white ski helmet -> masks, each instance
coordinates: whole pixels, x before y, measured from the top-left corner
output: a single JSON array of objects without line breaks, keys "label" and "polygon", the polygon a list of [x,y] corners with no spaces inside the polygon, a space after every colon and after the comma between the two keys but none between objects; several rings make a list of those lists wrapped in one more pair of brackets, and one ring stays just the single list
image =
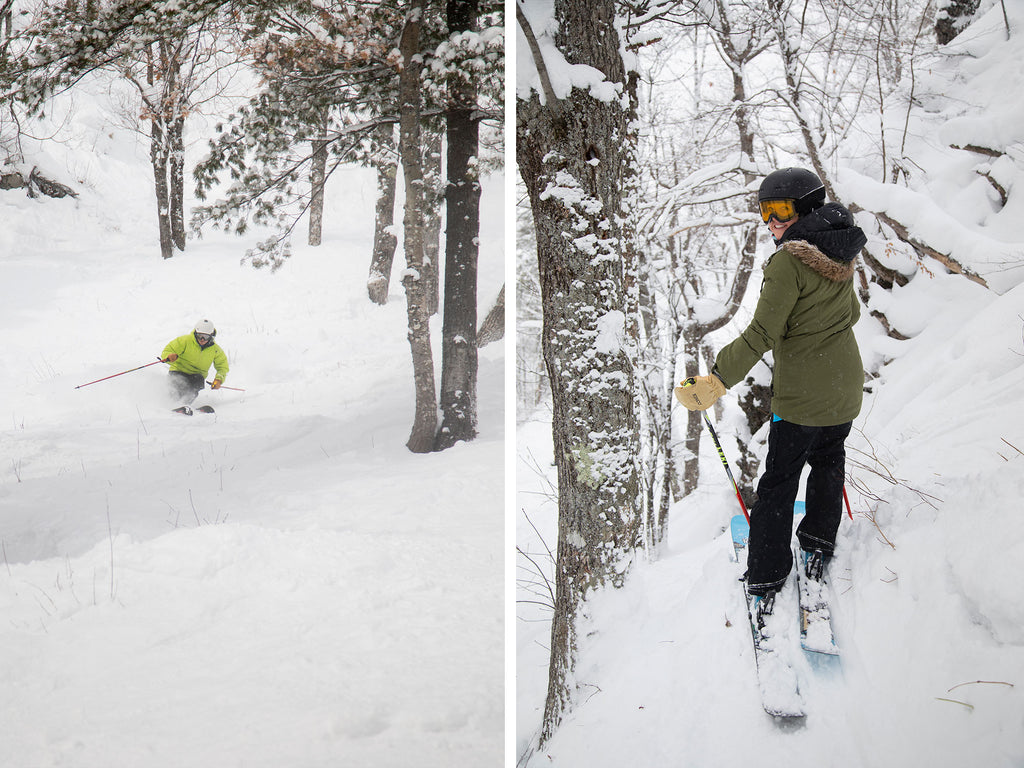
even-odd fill
[{"label": "white ski helmet", "polygon": [[[216,336],[216,329],[213,323],[205,318],[196,323],[193,334],[200,346],[204,348],[213,344]],[[199,335],[203,335],[209,337],[209,341],[205,343],[200,342]]]}]

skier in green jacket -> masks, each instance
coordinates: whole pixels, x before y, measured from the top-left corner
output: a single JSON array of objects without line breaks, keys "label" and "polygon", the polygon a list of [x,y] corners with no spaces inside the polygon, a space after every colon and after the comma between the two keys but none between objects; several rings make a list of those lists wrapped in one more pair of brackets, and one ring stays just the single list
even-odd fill
[{"label": "skier in green jacket", "polygon": [[790,547],[794,505],[804,464],[810,465],[806,494],[806,514],[796,533],[809,578],[819,578],[832,554],[841,517],[845,466],[845,441],[860,410],[865,376],[853,328],[861,313],[853,285],[854,261],[867,239],[849,211],[835,203],[825,204],[825,187],[813,172],[799,168],[784,168],[767,175],[757,193],[761,215],[779,248],[764,265],[764,279],[753,319],[739,337],[720,350],[711,373],[675,390],[676,397],[690,410],[705,410],[740,380],[767,351],[773,352],[772,417],[764,470],[757,487],[757,500],[751,511],[746,580],[748,592],[763,598],[764,612],[770,612],[772,599],[788,578],[793,559]]},{"label": "skier in green jacket", "polygon": [[176,338],[168,343],[161,354],[161,359],[170,364],[169,381],[174,398],[187,413],[188,407],[205,387],[207,376],[211,366],[215,366],[216,376],[210,388],[219,389],[225,380],[229,369],[227,357],[219,345],[215,343],[216,329],[211,321],[204,319],[198,322],[191,333]]}]

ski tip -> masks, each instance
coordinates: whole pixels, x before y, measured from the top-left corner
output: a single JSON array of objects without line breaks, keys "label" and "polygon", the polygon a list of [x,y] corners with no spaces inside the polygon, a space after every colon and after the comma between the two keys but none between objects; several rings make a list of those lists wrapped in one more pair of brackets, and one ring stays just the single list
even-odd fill
[{"label": "ski tip", "polygon": [[801,710],[796,711],[768,712],[776,725],[783,730],[798,730],[804,727],[806,723],[806,714]]}]

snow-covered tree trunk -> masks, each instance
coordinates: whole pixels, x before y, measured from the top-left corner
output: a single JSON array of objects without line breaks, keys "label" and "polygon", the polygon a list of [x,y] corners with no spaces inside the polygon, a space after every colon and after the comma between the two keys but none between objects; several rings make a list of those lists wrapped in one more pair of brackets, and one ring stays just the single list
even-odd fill
[{"label": "snow-covered tree trunk", "polygon": [[13,0],[8,0],[0,5],[0,43],[5,42],[11,38],[13,27]]},{"label": "snow-covered tree trunk", "polygon": [[168,160],[166,146],[166,132],[164,123],[157,115],[151,121],[150,161],[153,173],[154,187],[157,209],[159,240],[162,259],[172,258],[174,251],[174,245],[172,235],[170,212],[170,191],[168,183]]},{"label": "snow-covered tree trunk", "polygon": [[[450,101],[447,111],[447,166],[444,307],[442,333],[442,370],[440,403],[443,419],[434,447],[441,451],[457,442],[475,439],[477,422],[477,272],[480,223],[480,186],[477,162],[479,142],[478,122],[474,114],[477,98],[472,79],[455,74],[450,79]],[[453,37],[475,30],[479,0],[447,0],[448,34]]]},{"label": "snow-covered tree trunk", "polygon": [[980,0],[942,0],[939,5],[934,28],[937,42],[941,45],[948,44],[969,24],[980,5]]},{"label": "snow-covered tree trunk", "polygon": [[375,303],[382,305],[386,303],[389,290],[392,266],[398,238],[393,231],[397,176],[398,169],[395,154],[394,128],[390,124],[381,126],[375,129],[374,142],[380,146],[373,163],[376,170],[377,180],[377,198],[375,208],[375,223],[373,247],[367,285],[369,298]]},{"label": "snow-covered tree trunk", "polygon": [[170,222],[172,242],[178,250],[184,251],[186,247],[186,230],[184,220],[184,169],[185,165],[184,142],[184,132],[185,116],[179,113],[175,115],[173,120],[170,124],[170,133],[168,139],[168,173]]},{"label": "snow-covered tree trunk", "polygon": [[423,198],[424,238],[424,268],[423,272],[424,288],[429,314],[436,315],[440,306],[440,235],[442,228],[442,216],[441,209],[445,194],[442,189],[444,176],[442,160],[442,131],[435,120],[430,120],[422,128],[423,143],[424,175]]},{"label": "snow-covered tree trunk", "polygon": [[[620,586],[642,536],[636,459],[639,445],[633,372],[636,354],[628,313],[635,308],[633,250],[628,208],[636,201],[625,197],[635,173],[634,84],[622,61],[620,31],[613,0],[554,0],[555,45],[570,65],[581,65],[602,83],[581,83],[559,99],[535,56],[544,92],[517,103],[517,162],[528,192],[536,230],[543,311],[543,353],[553,395],[552,431],[558,480],[559,529],[555,572],[556,594],[552,624],[548,690],[540,742],[550,738],[575,699],[578,628],[590,591],[605,585]],[[521,26],[529,27],[520,5]]]},{"label": "snow-covered tree trunk", "polygon": [[410,0],[400,44],[403,65],[400,77],[400,151],[405,182],[404,239],[406,266],[403,282],[407,299],[408,336],[412,352],[415,389],[415,411],[413,428],[406,445],[414,454],[432,451],[437,421],[437,402],[429,323],[429,302],[422,277],[424,266],[424,183],[421,129],[420,38],[425,0]]},{"label": "snow-covered tree trunk", "polygon": [[150,120],[150,156],[154,179],[161,253],[164,259],[172,258],[175,249],[183,251],[186,245],[184,218],[184,103],[182,98],[181,67],[181,47],[162,39],[146,49],[146,76],[145,87],[139,85],[146,117]]}]

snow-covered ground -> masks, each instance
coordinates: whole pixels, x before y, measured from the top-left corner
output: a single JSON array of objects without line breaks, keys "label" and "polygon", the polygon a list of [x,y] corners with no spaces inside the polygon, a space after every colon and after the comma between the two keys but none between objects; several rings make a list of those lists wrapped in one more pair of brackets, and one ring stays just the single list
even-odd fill
[{"label": "snow-covered ground", "polygon": [[[850,443],[851,475],[877,498],[851,489],[854,520],[844,519],[833,566],[834,620],[842,655],[841,673],[819,674],[806,663],[800,672],[809,715],[803,730],[781,732],[761,710],[745,606],[737,580],[744,569],[730,560],[731,541],[726,526],[738,506],[709,440],[704,441],[701,491],[673,507],[668,539],[654,560],[638,564],[624,590],[602,595],[592,605],[592,630],[580,659],[581,703],[531,765],[590,766],[645,765],[766,765],[895,768],[910,765],[1024,765],[1024,601],[1019,590],[1019,567],[1024,558],[1024,525],[1017,510],[1024,491],[1024,419],[1020,404],[1024,383],[1024,285],[993,301],[961,278],[942,278],[955,296],[947,313],[886,369],[877,395],[869,398]],[[555,509],[533,464],[550,464],[548,424],[538,421],[520,426],[518,506],[528,512],[517,523],[520,544],[541,560],[535,525],[553,547]],[[542,608],[524,603],[518,610],[518,751],[524,752],[539,725],[546,683],[547,629]],[[891,473],[901,484],[893,485],[868,469]],[[736,430],[726,423],[719,427],[724,438]]]},{"label": "snow-covered ground", "polygon": [[[76,116],[41,163],[54,175],[82,190],[80,200],[30,200],[19,191],[0,192],[0,320],[5,342],[0,381],[0,544],[0,677],[4,682],[0,764],[7,766],[408,766],[495,765],[503,758],[504,708],[503,536],[504,352],[501,342],[481,350],[479,382],[480,438],[439,454],[413,455],[404,446],[413,422],[414,394],[399,250],[388,306],[371,305],[365,291],[373,226],[374,178],[362,169],[343,169],[330,181],[323,247],[307,248],[298,234],[293,258],[275,274],[238,264],[248,242],[212,232],[166,263],[159,256],[146,147],[105,119],[101,96],[78,99]],[[170,413],[162,364],[76,390],[77,385],[155,360],[166,343],[208,316],[232,365],[224,390],[199,395],[217,414],[186,417]],[[501,178],[485,183],[479,294],[484,315],[504,279]]]},{"label": "snow-covered ground", "polygon": [[[1024,765],[1024,600],[1019,575],[1024,556],[1024,407],[1024,237],[1020,236],[1019,189],[1004,209],[993,201],[993,187],[978,174],[989,171],[1010,190],[1021,183],[1017,153],[1024,142],[1019,100],[1005,96],[1018,91],[1021,10],[1008,3],[1014,35],[1007,42],[999,3],[947,50],[950,56],[920,63],[916,93],[927,109],[914,113],[908,150],[923,171],[909,191],[869,183],[853,146],[839,180],[845,194],[872,210],[887,210],[910,223],[913,235],[949,249],[962,263],[986,276],[993,291],[925,262],[909,286],[871,297],[910,341],[889,340],[867,313],[856,329],[866,364],[881,368],[847,445],[853,520],[844,519],[832,568],[834,621],[842,659],[839,671],[821,672],[802,659],[799,674],[809,713],[803,728],[781,731],[761,709],[746,613],[727,526],[738,505],[709,439],[703,440],[700,490],[672,508],[667,540],[657,554],[635,566],[626,587],[594,598],[579,657],[577,705],[542,752],[528,752],[540,726],[547,680],[548,611],[533,602],[544,582],[521,557],[517,631],[517,753],[525,765],[594,768],[617,766],[758,766],[900,768],[911,765],[1013,767]],[[517,435],[517,543],[551,575],[544,545],[554,550],[557,515],[548,418],[542,411],[520,425]],[[734,459],[741,415],[728,396],[719,429],[727,455]],[[999,163],[949,147],[969,140],[1007,149]],[[744,327],[757,292],[751,290],[744,316],[720,335],[723,344]],[[894,266],[915,268],[898,249],[893,249]],[[877,253],[885,249],[880,233],[872,232]]]}]

